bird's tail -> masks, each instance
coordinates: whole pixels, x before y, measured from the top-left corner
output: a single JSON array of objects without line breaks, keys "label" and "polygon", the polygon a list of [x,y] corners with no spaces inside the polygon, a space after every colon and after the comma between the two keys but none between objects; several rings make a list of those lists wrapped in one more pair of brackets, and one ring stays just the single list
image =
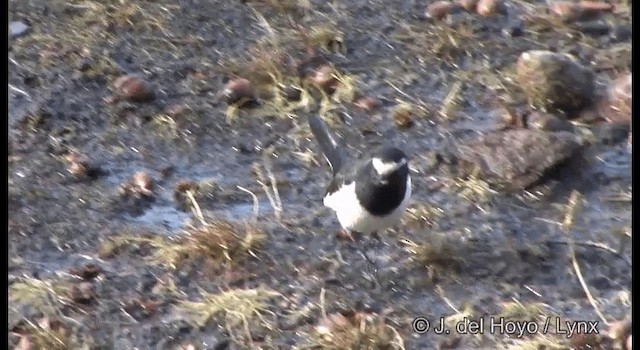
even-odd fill
[{"label": "bird's tail", "polygon": [[336,174],[341,168],[346,157],[345,150],[333,137],[326,124],[319,116],[313,115],[309,115],[309,123],[311,130],[317,141],[334,174]]}]

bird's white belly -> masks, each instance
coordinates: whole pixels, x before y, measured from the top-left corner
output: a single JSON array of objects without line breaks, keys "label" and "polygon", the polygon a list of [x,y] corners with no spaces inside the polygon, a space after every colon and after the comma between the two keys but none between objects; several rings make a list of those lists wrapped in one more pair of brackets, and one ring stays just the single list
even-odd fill
[{"label": "bird's white belly", "polygon": [[366,234],[384,230],[398,223],[402,215],[406,209],[411,196],[411,178],[408,177],[404,199],[398,207],[388,215],[382,216],[374,216],[368,213],[360,204],[356,196],[355,189],[355,182],[343,187],[342,189],[324,198],[324,205],[334,210],[341,225],[345,229]]}]

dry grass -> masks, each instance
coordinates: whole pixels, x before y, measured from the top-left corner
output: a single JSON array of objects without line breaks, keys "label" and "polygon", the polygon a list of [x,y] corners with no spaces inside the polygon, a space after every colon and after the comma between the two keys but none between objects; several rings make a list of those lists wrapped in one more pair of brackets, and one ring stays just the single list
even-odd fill
[{"label": "dry grass", "polygon": [[71,341],[68,329],[58,320],[52,320],[45,316],[37,320],[35,323],[25,319],[26,326],[21,329],[17,329],[12,333],[17,335],[20,339],[15,349],[45,349],[60,350],[73,349],[75,344]]},{"label": "dry grass", "polygon": [[10,284],[8,292],[8,299],[12,307],[29,306],[46,315],[54,313],[58,307],[68,300],[67,296],[71,289],[71,286],[61,281],[44,281],[31,278],[26,278],[24,280]]},{"label": "dry grass", "polygon": [[[254,88],[261,102],[260,106],[247,112],[243,111],[236,105],[229,105],[226,112],[227,122],[231,122],[245,113],[254,118],[274,117],[299,119],[297,113],[301,111],[308,112],[319,105],[320,113],[325,114],[341,107],[341,103],[351,103],[357,95],[357,78],[334,69],[326,78],[315,78],[331,80],[324,86],[320,86],[313,79],[315,68],[327,65],[332,67],[332,63],[323,58],[320,52],[344,50],[343,33],[333,24],[311,25],[307,27],[296,26],[288,29],[274,28],[261,13],[254,9],[257,22],[267,34],[249,48],[245,57],[228,59],[223,65],[223,70],[233,77],[240,76],[249,80]],[[269,1],[270,5],[278,6],[277,2]]]},{"label": "dry grass", "polygon": [[116,245],[137,244],[144,244],[150,246],[154,251],[148,258],[149,262],[174,269],[183,262],[196,260],[200,258],[208,258],[218,262],[236,262],[247,256],[255,256],[255,250],[267,237],[260,232],[254,224],[240,224],[223,220],[209,220],[206,225],[189,227],[180,237],[173,239],[162,236],[140,236],[124,235],[113,239]]},{"label": "dry grass", "polygon": [[403,223],[420,228],[430,227],[429,228],[434,226],[438,218],[440,218],[445,212],[439,207],[435,206],[425,203],[416,203],[409,206],[407,210],[407,214],[403,218]]},{"label": "dry grass", "polygon": [[202,213],[191,191],[187,189],[186,194],[193,206],[193,210],[199,222],[190,226],[178,237],[174,239],[156,235],[136,236],[128,234],[122,235],[111,240],[112,250],[127,244],[145,244],[151,247],[154,251],[148,258],[149,262],[174,269],[183,262],[201,259],[207,259],[221,264],[225,262],[234,263],[240,261],[248,256],[256,257],[255,250],[266,240],[266,235],[258,229],[257,218],[259,214],[257,198],[252,194],[254,201],[254,216],[253,220],[240,223],[219,219],[206,219]]},{"label": "dry grass", "polygon": [[476,205],[480,209],[485,205],[490,203],[496,196],[498,192],[492,188],[490,184],[480,178],[477,170],[465,177],[457,178],[446,182],[446,186],[451,188],[463,198],[468,201]]},{"label": "dry grass", "polygon": [[386,323],[383,317],[378,316],[374,317],[367,315],[356,313],[354,316],[346,317],[340,314],[330,315],[322,321],[323,325],[316,327],[316,329],[310,336],[311,347],[318,347],[324,349],[347,349],[351,350],[370,349],[404,349],[403,342],[396,330]]},{"label": "dry grass", "polygon": [[538,335],[532,339],[522,340],[516,341],[515,344],[505,347],[505,349],[510,350],[542,350],[540,349],[549,350],[570,350],[571,348],[563,344],[562,340],[545,335]]},{"label": "dry grass", "polygon": [[[172,15],[173,11],[180,7],[175,5],[164,5],[146,1],[116,0],[103,1],[87,0],[78,0],[68,3],[54,1],[70,9],[68,14],[54,18],[49,16],[45,21],[50,27],[47,33],[36,32],[32,35],[18,39],[14,50],[18,55],[25,50],[34,47],[39,48],[40,62],[47,67],[58,63],[60,59],[71,55],[78,59],[94,54],[89,49],[100,43],[108,43],[115,40],[114,30],[124,30],[141,35],[147,35],[153,33],[160,33],[164,38],[169,36],[165,28]],[[116,66],[106,58],[101,57],[95,67],[90,68],[89,76],[104,75]],[[32,22],[38,23],[43,21],[33,14]],[[102,71],[101,67],[105,69],[106,73]]]},{"label": "dry grass", "polygon": [[306,47],[317,48],[323,49],[332,52],[345,52],[346,49],[344,45],[344,33],[339,29],[337,24],[323,24],[325,25],[314,26],[300,33],[302,41]]},{"label": "dry grass", "polygon": [[21,316],[23,311],[29,314],[35,313],[43,315],[33,320],[20,316],[20,322],[9,333],[20,338],[16,348],[33,349],[47,349],[60,350],[73,348],[69,330],[63,323],[56,318],[62,307],[70,301],[68,296],[71,290],[71,285],[62,281],[44,281],[31,278],[26,278],[9,286],[8,300],[10,304],[10,312],[16,312]]},{"label": "dry grass", "polygon": [[194,302],[192,301],[180,301],[177,306],[179,310],[188,315],[189,319],[199,326],[203,326],[214,317],[220,315],[224,317],[225,324],[229,327],[234,327],[248,322],[253,319],[259,319],[263,324],[267,323],[263,316],[264,313],[269,313],[267,301],[273,298],[281,296],[281,294],[272,290],[261,288],[255,289],[233,289],[228,291],[217,293],[210,293],[203,291],[201,293],[202,300]]},{"label": "dry grass", "polygon": [[467,254],[466,249],[462,242],[453,237],[449,237],[444,233],[430,234],[428,241],[418,243],[408,240],[403,240],[407,250],[411,255],[411,261],[422,267],[439,267],[448,270],[456,270],[462,266],[465,262],[464,258]]},{"label": "dry grass", "polygon": [[497,316],[498,318],[502,317],[506,320],[515,321],[534,321],[538,320],[542,317],[547,316],[544,310],[546,309],[546,305],[541,303],[522,303],[516,300],[505,303],[501,306],[501,309]]}]

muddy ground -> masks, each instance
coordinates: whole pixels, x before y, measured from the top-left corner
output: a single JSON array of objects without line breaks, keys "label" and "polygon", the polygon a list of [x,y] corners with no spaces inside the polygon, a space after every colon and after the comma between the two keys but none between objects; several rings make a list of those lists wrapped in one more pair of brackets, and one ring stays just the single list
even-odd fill
[{"label": "muddy ground", "polygon": [[[411,1],[150,1],[9,1],[9,21],[21,21],[31,28],[9,43],[9,346],[23,348],[152,349],[339,348],[370,349],[485,348],[562,349],[606,340],[564,335],[564,321],[600,321],[599,332],[608,330],[597,311],[610,323],[631,315],[631,155],[626,140],[600,140],[603,123],[580,124],[581,131],[595,135],[578,162],[533,188],[509,194],[494,191],[479,179],[459,176],[436,161],[453,146],[499,127],[500,99],[525,105],[512,76],[519,53],[534,48],[570,53],[596,73],[600,84],[631,70],[630,8],[619,2],[615,11],[584,22],[563,23],[540,11],[542,19],[522,22],[519,15],[543,3],[508,1],[501,12],[487,18],[462,11],[440,21],[424,17],[427,2]],[[334,214],[322,208],[321,196],[330,176],[305,123],[305,114],[321,112],[354,154],[391,139],[410,154],[415,195],[401,225],[381,235],[385,246],[369,248],[380,270],[375,277],[356,247],[370,245],[366,237],[355,243],[336,238],[339,227]],[[280,72],[280,81],[292,81],[281,58],[301,59],[308,48],[316,49],[339,71],[343,88],[333,99],[313,91],[298,104],[266,99],[259,108],[230,110],[220,94],[227,79],[242,75],[259,86],[262,72]],[[435,325],[442,317],[450,328],[465,317],[535,322],[540,328],[536,334],[482,333],[418,334],[411,328],[415,317],[424,317]],[[154,85],[154,101],[106,103],[116,77],[134,73]],[[123,191],[123,185],[139,170],[152,177],[151,194]],[[75,176],[70,171],[69,154],[84,154],[96,172]],[[353,104],[353,92],[380,100],[375,111],[364,111]],[[412,125],[397,124],[392,115],[403,106],[409,108]],[[545,334],[542,330],[546,320],[552,320]],[[568,243],[577,242],[573,256]],[[584,286],[596,301],[591,303]]]}]

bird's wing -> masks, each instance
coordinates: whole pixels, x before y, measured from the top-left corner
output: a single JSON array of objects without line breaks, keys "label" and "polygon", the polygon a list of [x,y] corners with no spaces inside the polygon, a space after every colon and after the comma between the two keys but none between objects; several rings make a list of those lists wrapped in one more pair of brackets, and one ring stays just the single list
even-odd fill
[{"label": "bird's wing", "polygon": [[348,156],[343,146],[338,143],[332,135],[325,122],[318,116],[314,115],[309,115],[309,124],[312,132],[317,141],[324,156],[331,167],[334,176],[341,170]]},{"label": "bird's wing", "polygon": [[326,191],[325,196],[334,193],[342,187],[343,185],[352,183],[367,173],[368,168],[370,164],[367,159],[359,159],[354,161],[347,167],[343,167],[340,172],[335,174],[328,186]]}]

